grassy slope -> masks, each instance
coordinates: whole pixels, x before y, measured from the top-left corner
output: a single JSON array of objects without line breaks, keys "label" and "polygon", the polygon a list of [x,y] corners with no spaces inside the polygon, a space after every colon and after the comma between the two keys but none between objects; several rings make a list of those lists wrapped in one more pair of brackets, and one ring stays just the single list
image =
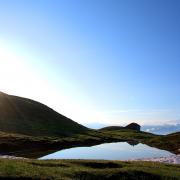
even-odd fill
[{"label": "grassy slope", "polygon": [[129,162],[115,161],[79,160],[48,160],[44,161],[36,160],[6,160],[0,159],[0,178],[6,178],[11,179],[9,178],[30,179],[59,179],[68,180],[72,179],[85,180],[97,180],[110,179],[114,180],[118,179],[129,180],[133,180],[148,179],[146,180],[159,179],[164,180],[168,179],[179,180],[180,178],[180,165],[172,165],[164,164],[149,162]]},{"label": "grassy slope", "polygon": [[164,136],[158,136],[151,139],[144,139],[143,142],[144,143],[149,145],[152,146],[162,149],[164,149],[174,153],[179,154],[180,152],[180,132],[175,133]]},{"label": "grassy slope", "polygon": [[75,133],[81,133],[89,129],[87,129],[87,128],[58,113],[53,110],[45,105],[42,104],[38,102],[25,98],[23,98],[15,96],[8,95],[0,92],[0,131],[15,133],[17,133],[34,136],[52,136],[71,135]]}]

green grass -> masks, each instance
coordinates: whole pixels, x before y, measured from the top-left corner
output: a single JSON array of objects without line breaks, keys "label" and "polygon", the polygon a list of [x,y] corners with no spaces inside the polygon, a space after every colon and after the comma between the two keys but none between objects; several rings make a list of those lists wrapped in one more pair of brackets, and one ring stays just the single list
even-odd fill
[{"label": "green grass", "polygon": [[94,180],[113,179],[111,180],[120,179],[124,180],[129,179],[135,180],[148,179],[160,179],[165,180],[171,179],[176,180],[180,179],[180,165],[172,165],[164,164],[149,162],[136,162],[114,161],[92,160],[10,160],[0,159],[0,178],[6,178],[11,179],[9,178],[30,179],[59,179],[68,180],[72,179],[85,180]]},{"label": "green grass", "polygon": [[176,132],[178,133],[174,133],[164,136],[155,136],[154,138],[148,139],[144,139],[142,142],[151,146],[157,147],[158,148],[167,150],[173,153],[179,154],[180,152],[180,132]]}]

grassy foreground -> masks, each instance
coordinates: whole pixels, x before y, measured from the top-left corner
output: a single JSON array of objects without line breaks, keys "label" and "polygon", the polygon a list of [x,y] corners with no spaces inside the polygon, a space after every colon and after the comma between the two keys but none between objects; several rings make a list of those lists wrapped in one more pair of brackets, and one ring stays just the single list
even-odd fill
[{"label": "grassy foreground", "polygon": [[114,180],[118,179],[129,180],[139,180],[143,179],[147,180],[151,179],[169,180],[167,179],[180,180],[180,165],[173,165],[157,163],[149,162],[132,162],[120,161],[86,160],[25,160],[27,159],[20,160],[16,160],[0,159],[0,178],[3,179],[58,179],[69,180],[73,179],[84,180],[97,180],[110,179]]}]

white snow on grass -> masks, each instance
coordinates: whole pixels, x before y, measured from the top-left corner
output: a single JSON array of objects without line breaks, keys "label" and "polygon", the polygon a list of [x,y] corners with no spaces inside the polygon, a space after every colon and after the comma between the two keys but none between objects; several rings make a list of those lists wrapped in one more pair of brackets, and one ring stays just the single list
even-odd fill
[{"label": "white snow on grass", "polygon": [[159,162],[163,163],[176,164],[180,164],[180,154],[176,155],[174,155],[163,157],[148,158],[137,159],[131,160],[129,161],[148,161]]}]

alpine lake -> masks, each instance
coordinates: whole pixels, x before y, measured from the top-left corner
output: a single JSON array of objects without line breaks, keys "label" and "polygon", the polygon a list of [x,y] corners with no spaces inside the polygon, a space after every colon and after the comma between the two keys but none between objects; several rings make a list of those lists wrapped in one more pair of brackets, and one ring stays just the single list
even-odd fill
[{"label": "alpine lake", "polygon": [[130,144],[126,142],[118,142],[114,143],[106,143],[89,147],[77,147],[61,150],[47,155],[40,158],[38,159],[89,159],[108,160],[130,160],[148,158],[163,157],[173,155],[173,153],[146,145],[141,143],[135,144]]}]

